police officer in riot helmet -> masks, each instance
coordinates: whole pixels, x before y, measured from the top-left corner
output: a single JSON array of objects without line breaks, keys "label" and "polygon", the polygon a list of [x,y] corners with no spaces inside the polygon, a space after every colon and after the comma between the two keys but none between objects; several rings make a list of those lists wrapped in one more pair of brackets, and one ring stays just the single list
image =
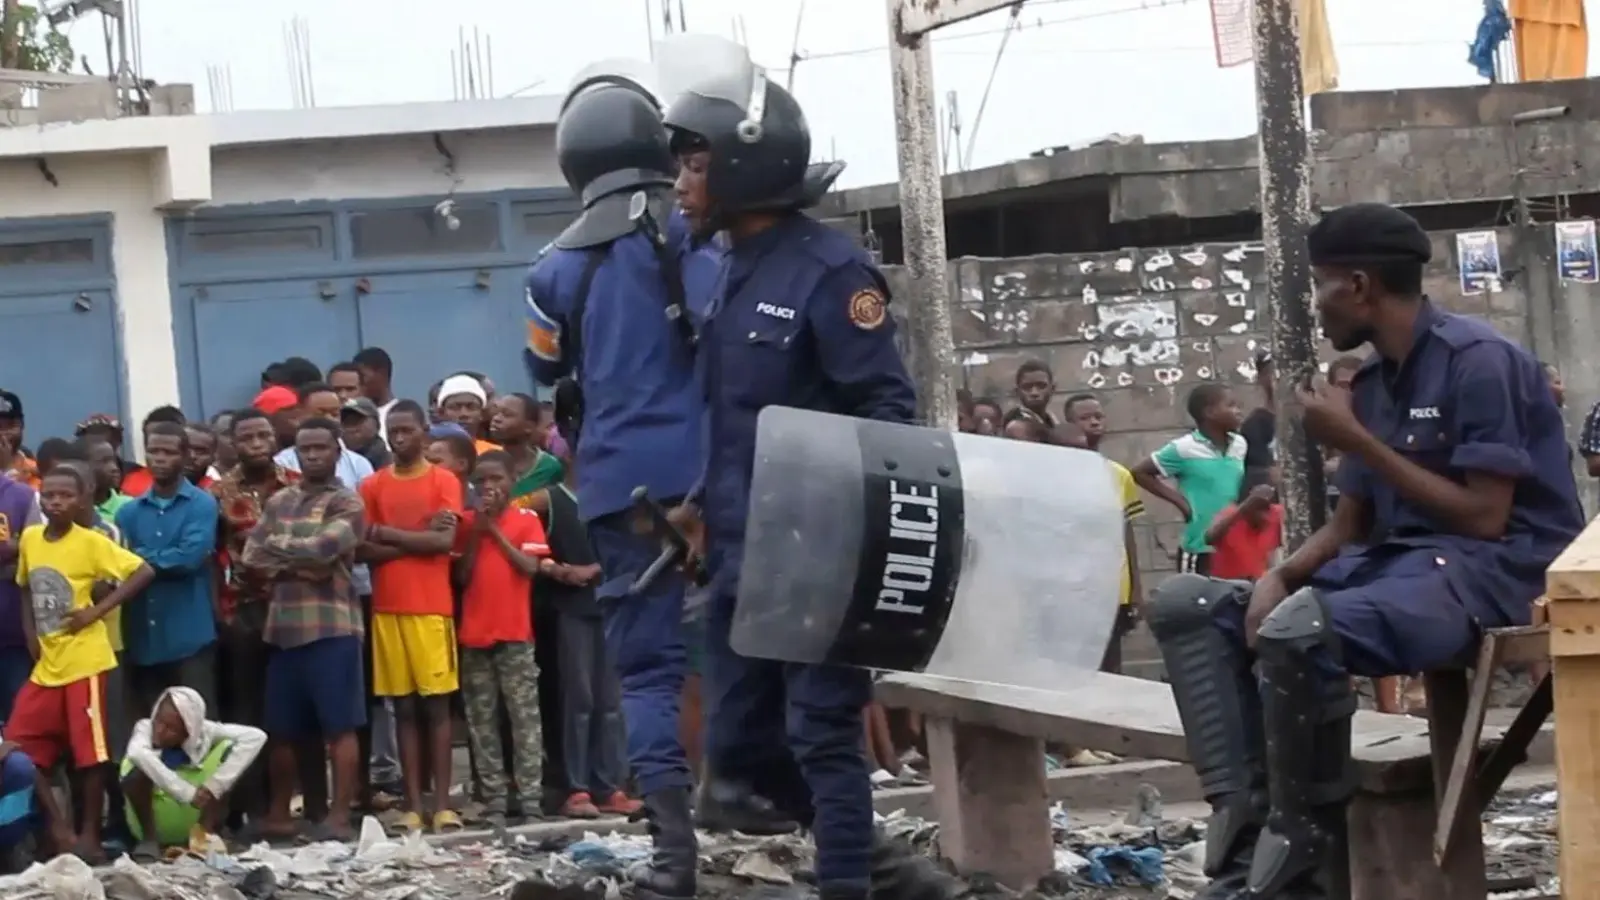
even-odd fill
[{"label": "police officer in riot helmet", "polygon": [[[688,315],[698,298],[708,296],[718,266],[714,254],[692,247],[687,226],[673,212],[671,191],[676,167],[655,97],[632,78],[599,70],[578,82],[564,105],[555,134],[560,169],[582,204],[582,212],[536,263],[527,277],[527,363],[536,382],[555,385],[563,433],[575,444],[577,501],[603,575],[594,590],[604,616],[607,649],[620,677],[629,762],[643,798],[655,850],[649,868],[635,879],[639,896],[685,900],[696,894],[697,846],[691,809],[692,776],[678,734],[679,700],[688,665],[682,625],[685,579],[676,571],[630,591],[660,550],[655,539],[633,528],[632,491],[643,485],[652,497],[674,502],[688,493],[700,471],[704,398],[694,378],[693,334]],[[632,801],[617,793],[610,803],[595,795],[600,810],[626,814]],[[579,782],[568,787],[576,793],[595,789]],[[572,780],[589,779],[590,773],[574,771]]]},{"label": "police officer in riot helmet", "polygon": [[941,897],[949,888],[941,872],[874,834],[869,775],[860,746],[862,708],[871,700],[870,676],[864,670],[743,658],[728,644],[742,557],[758,412],[770,404],[909,423],[915,415],[915,391],[895,345],[886,284],[864,251],[851,237],[804,215],[842,171],[842,164],[809,165],[810,134],[795,98],[753,66],[698,83],[669,103],[665,119],[680,166],[677,190],[680,207],[700,237],[726,231],[730,245],[698,346],[709,407],[706,472],[675,518],[698,548],[711,579],[702,688],[707,706],[706,769],[698,810],[701,826],[719,831],[750,820],[809,825],[817,845],[816,876],[823,900]]},{"label": "police officer in riot helmet", "polygon": [[645,88],[623,76],[598,73],[581,82],[568,94],[557,122],[556,150],[559,167],[568,185],[578,194],[584,212],[553,243],[559,249],[586,249],[596,247],[635,231],[629,212],[630,196],[639,190],[662,195],[673,183],[676,167],[655,99]]}]

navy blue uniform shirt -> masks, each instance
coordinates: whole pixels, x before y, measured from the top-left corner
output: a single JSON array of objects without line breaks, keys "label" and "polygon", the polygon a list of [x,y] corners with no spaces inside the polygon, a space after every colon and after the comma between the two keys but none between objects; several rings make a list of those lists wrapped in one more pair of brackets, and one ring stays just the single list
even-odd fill
[{"label": "navy blue uniform shirt", "polygon": [[886,284],[862,248],[844,233],[796,212],[762,233],[734,245],[725,258],[701,339],[701,363],[708,403],[706,474],[700,499],[709,539],[726,552],[741,545],[753,470],[757,416],[762,407],[777,405],[897,422],[912,422],[916,411],[915,390],[896,346]]},{"label": "navy blue uniform shirt", "polygon": [[1417,318],[1415,344],[1399,366],[1373,354],[1356,374],[1352,387],[1355,415],[1369,431],[1412,462],[1461,484],[1473,470],[1517,481],[1505,536],[1494,542],[1462,536],[1422,506],[1401,495],[1354,454],[1342,458],[1337,480],[1339,492],[1364,499],[1374,511],[1373,547],[1348,552],[1325,568],[1336,570],[1382,553],[1383,547],[1434,548],[1456,594],[1483,626],[1527,623],[1532,602],[1544,591],[1546,568],[1584,526],[1568,455],[1564,425],[1539,362],[1479,319],[1444,313],[1425,300]]},{"label": "navy blue uniform shirt", "polygon": [[[703,396],[695,381],[694,354],[666,315],[667,295],[655,252],[643,234],[631,234],[594,251],[552,249],[533,266],[527,278],[528,347],[525,355],[535,379],[547,385],[575,373],[584,394],[584,417],[577,452],[577,491],[582,519],[587,521],[629,508],[633,489],[644,484],[657,499],[683,497],[695,482],[702,462]],[[667,224],[668,241],[681,258],[686,301],[693,317],[703,313],[718,271],[718,252],[713,248],[691,249],[682,216],[675,212]],[[604,261],[594,273],[581,323],[582,336],[574,343],[570,332],[580,286],[590,253],[604,253]]]}]

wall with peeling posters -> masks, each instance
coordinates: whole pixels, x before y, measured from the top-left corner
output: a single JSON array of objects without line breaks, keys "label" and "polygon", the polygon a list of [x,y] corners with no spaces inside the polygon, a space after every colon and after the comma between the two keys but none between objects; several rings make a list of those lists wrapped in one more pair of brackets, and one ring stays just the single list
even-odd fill
[{"label": "wall with peeling posters", "polygon": [[[1246,411],[1258,404],[1253,357],[1268,342],[1263,252],[1260,243],[1233,243],[1001,259],[964,258],[950,262],[952,326],[960,368],[957,378],[977,397],[993,397],[1012,407],[1016,369],[1027,359],[1040,359],[1052,367],[1058,391],[1053,410],[1069,395],[1087,390],[1100,396],[1108,417],[1107,455],[1131,465],[1190,427],[1183,407],[1189,388],[1203,381],[1223,381],[1235,386]],[[1504,228],[1497,234],[1503,277],[1484,292],[1463,294],[1454,232],[1434,234],[1434,259],[1426,272],[1425,289],[1436,302],[1453,311],[1486,316],[1504,333],[1526,346],[1526,299],[1516,267],[1519,252],[1514,232]],[[1182,525],[1169,505],[1146,496],[1147,516],[1136,530],[1145,585],[1152,588],[1172,567]],[[905,271],[899,267],[885,267],[893,290],[905,295]],[[1130,661],[1155,656],[1129,646]],[[1324,344],[1323,364],[1336,355]]]}]

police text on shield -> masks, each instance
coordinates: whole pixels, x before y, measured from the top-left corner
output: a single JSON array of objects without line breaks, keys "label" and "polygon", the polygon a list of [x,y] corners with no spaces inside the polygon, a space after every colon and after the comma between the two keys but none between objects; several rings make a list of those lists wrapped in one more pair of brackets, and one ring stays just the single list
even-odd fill
[{"label": "police text on shield", "polygon": [[925,610],[933,582],[939,527],[938,488],[930,484],[919,484],[889,480],[889,540],[882,581],[876,609],[920,616]]}]

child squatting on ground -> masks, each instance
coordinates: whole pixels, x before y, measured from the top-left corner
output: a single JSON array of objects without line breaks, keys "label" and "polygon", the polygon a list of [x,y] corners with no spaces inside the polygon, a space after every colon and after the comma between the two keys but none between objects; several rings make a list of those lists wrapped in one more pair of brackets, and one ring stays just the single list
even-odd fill
[{"label": "child squatting on ground", "polygon": [[196,827],[215,835],[227,816],[227,794],[264,749],[267,734],[259,728],[207,720],[205,702],[196,690],[176,686],[163,692],[149,715],[135,724],[121,769],[123,791],[129,802],[129,826],[138,841],[132,856],[139,861],[158,859],[161,846],[187,846]]}]

